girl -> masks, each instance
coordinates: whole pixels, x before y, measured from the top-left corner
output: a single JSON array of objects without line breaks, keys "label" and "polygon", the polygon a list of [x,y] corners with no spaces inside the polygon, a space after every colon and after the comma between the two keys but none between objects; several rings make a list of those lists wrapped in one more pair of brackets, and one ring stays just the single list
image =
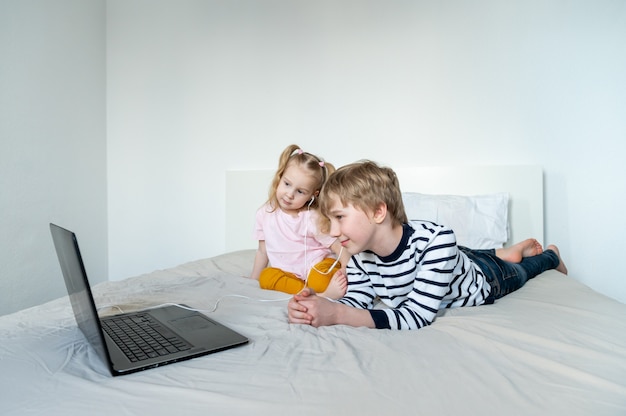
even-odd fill
[{"label": "girl", "polygon": [[299,293],[306,285],[323,296],[335,299],[341,298],[346,293],[347,281],[344,271],[349,255],[342,248],[337,239],[319,231],[318,195],[327,178],[335,169],[331,164],[312,154],[302,151],[298,145],[290,145],[281,153],[278,169],[271,184],[268,201],[257,210],[254,236],[259,242],[251,277],[258,280],[261,288],[276,290],[291,294]]}]

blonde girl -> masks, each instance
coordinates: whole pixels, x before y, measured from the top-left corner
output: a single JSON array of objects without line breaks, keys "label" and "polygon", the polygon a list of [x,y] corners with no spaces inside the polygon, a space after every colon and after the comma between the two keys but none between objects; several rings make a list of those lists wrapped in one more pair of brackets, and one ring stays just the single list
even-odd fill
[{"label": "blonde girl", "polygon": [[268,201],[257,210],[254,237],[259,241],[251,277],[259,281],[260,287],[292,294],[299,293],[306,285],[321,295],[334,299],[344,296],[347,286],[347,281],[344,271],[349,255],[343,251],[337,239],[320,231],[318,204],[318,195],[327,178],[335,169],[333,165],[310,153],[302,151],[300,147],[294,144],[287,147],[280,155],[278,169],[271,184]]}]

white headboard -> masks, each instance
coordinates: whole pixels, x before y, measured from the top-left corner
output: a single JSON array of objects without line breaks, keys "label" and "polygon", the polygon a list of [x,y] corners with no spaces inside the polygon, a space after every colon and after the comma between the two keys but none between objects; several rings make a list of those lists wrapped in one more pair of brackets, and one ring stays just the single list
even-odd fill
[{"label": "white headboard", "polygon": [[[403,192],[416,192],[430,194],[475,195],[502,192],[508,192],[510,196],[509,211],[510,235],[509,244],[533,237],[544,243],[543,203],[543,174],[540,166],[521,166],[472,166],[395,168]],[[252,236],[256,210],[267,200],[269,186],[275,170],[231,170],[226,172],[226,251],[256,248],[257,243]]]}]

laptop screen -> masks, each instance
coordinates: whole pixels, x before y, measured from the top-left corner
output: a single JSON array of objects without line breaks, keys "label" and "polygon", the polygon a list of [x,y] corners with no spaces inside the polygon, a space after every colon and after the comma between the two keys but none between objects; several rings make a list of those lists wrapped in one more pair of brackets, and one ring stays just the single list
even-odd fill
[{"label": "laptop screen", "polygon": [[90,288],[76,237],[73,232],[62,228],[54,224],[50,224],[50,228],[55,247],[75,318],[80,329],[90,343],[105,362],[109,362],[96,308]]}]

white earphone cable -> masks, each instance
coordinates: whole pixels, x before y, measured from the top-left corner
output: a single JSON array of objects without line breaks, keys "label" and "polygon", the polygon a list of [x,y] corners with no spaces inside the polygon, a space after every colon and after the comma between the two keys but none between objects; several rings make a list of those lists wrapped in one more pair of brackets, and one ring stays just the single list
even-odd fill
[{"label": "white earphone cable", "polygon": [[[156,305],[143,308],[140,310],[149,310],[167,306],[176,306],[188,310],[192,311],[201,312],[212,313],[216,311],[221,301],[226,298],[230,297],[237,298],[246,299],[258,302],[282,302],[287,301],[291,299],[291,297],[275,299],[258,299],[243,295],[229,294],[221,297],[217,300],[213,308],[209,309],[192,308],[188,306],[177,303],[172,302],[168,302]],[[116,305],[110,306],[103,306],[98,308],[98,310],[110,308],[114,308],[120,311],[120,313],[126,313],[120,306]]]},{"label": "white earphone cable", "polygon": [[[229,297],[252,300],[259,302],[280,302],[289,301],[292,297],[290,296],[285,298],[273,299],[258,299],[243,295],[229,294],[219,298],[212,309],[202,309],[192,308],[181,304],[169,302],[145,308],[143,310],[153,309],[165,306],[175,306],[192,311],[211,313],[216,311],[219,305],[222,300]],[[304,288],[308,287],[309,270],[308,255],[308,245],[307,241],[310,218],[310,207],[316,197],[313,196],[307,206],[307,214],[304,239],[304,262],[306,277],[304,281]],[[320,270],[313,265],[309,269],[314,270],[323,275],[328,275],[335,267],[339,263],[343,250],[343,246],[342,246],[338,255],[331,267],[330,266],[326,272]],[[122,313],[125,313],[120,306],[116,305],[104,306],[97,309],[115,308]],[[328,298],[326,299],[333,300]]]},{"label": "white earphone cable", "polygon": [[311,214],[310,207],[316,197],[313,196],[308,204],[307,209],[307,215],[305,228],[304,239],[304,268],[306,275],[304,283],[304,287],[308,287],[308,281],[310,273],[309,269],[314,270],[319,273],[323,275],[328,275],[335,267],[339,263],[344,247],[342,246],[338,255],[334,262],[328,270],[324,272],[319,270],[314,264],[309,268],[308,255],[308,245],[307,241],[308,237],[308,230],[310,219]]}]

